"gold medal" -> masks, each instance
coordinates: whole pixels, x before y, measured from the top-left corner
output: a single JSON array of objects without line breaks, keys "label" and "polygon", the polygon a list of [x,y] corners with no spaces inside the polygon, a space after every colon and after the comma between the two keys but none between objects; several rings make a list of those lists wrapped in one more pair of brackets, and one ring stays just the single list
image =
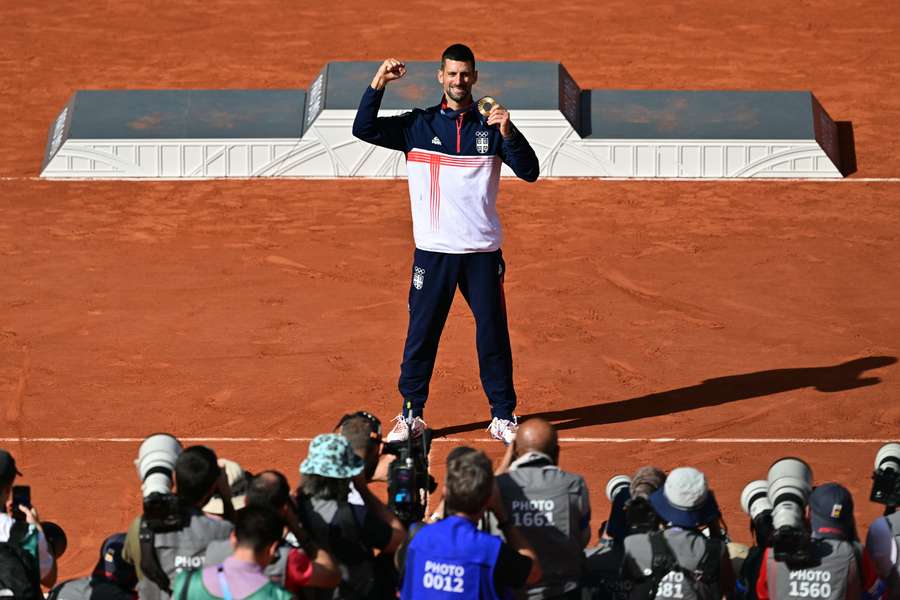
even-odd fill
[{"label": "gold medal", "polygon": [[477,109],[484,117],[488,117],[492,109],[496,106],[501,106],[498,101],[494,98],[490,96],[486,96],[477,101]]}]

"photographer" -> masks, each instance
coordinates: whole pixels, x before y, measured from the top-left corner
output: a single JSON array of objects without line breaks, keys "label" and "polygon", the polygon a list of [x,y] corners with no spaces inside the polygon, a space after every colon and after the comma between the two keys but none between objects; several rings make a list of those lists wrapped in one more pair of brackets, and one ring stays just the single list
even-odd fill
[{"label": "photographer", "polygon": [[580,600],[584,558],[583,550],[590,538],[590,524],[591,514],[587,485],[580,475],[564,471],[558,467],[560,451],[556,429],[545,419],[533,418],[520,424],[515,438],[507,449],[507,453],[496,479],[506,513],[534,549],[540,560],[543,576],[537,583],[528,586],[521,596],[534,600],[554,598],[568,598]]},{"label": "photographer", "polygon": [[[509,518],[491,469],[490,459],[482,452],[466,447],[451,450],[447,459],[447,471],[444,489],[444,501],[447,517],[435,523],[421,527],[403,551],[403,572],[400,598],[408,600],[431,597],[435,592],[450,592],[462,600],[497,599],[506,597],[511,590],[537,583],[543,577],[537,556],[527,540]],[[507,540],[479,531],[476,527],[487,509],[493,512]]]},{"label": "photographer", "polygon": [[[631,598],[683,598],[687,600],[724,598],[730,596],[734,587],[734,577],[725,542],[721,537],[720,512],[713,493],[709,489],[704,474],[690,466],[673,469],[666,479],[663,487],[649,495],[650,504],[664,524],[664,529],[630,535],[624,540],[625,553],[622,575],[634,583]],[[703,533],[708,530],[709,537]]]},{"label": "photographer", "polygon": [[611,503],[610,515],[599,531],[600,543],[595,547],[586,550],[585,596],[593,600],[627,600],[634,586],[631,581],[622,577],[621,568],[625,553],[624,544],[626,536],[656,530],[660,525],[659,520],[649,503],[649,495],[665,483],[666,474],[656,467],[646,466],[639,469],[633,478],[620,475],[610,479],[606,487],[607,497]]},{"label": "photographer", "polygon": [[[299,593],[301,588],[308,587],[333,588],[340,582],[340,574],[331,556],[323,549],[315,545],[299,523],[296,508],[290,496],[290,488],[286,477],[278,471],[270,470],[262,472],[250,479],[246,491],[246,506],[264,508],[274,511],[283,519],[287,533],[282,539],[271,562],[264,567],[265,574],[274,582],[294,593]],[[217,540],[210,543],[206,552],[206,564],[218,564],[233,554],[233,546],[230,540]]]},{"label": "photographer", "polygon": [[291,593],[270,580],[264,572],[264,568],[271,563],[282,537],[284,522],[280,516],[267,508],[247,507],[238,514],[231,540],[234,547],[233,554],[220,563],[200,569],[179,572],[175,581],[173,599],[182,600],[289,600],[293,597]]},{"label": "photographer", "polygon": [[[375,550],[391,554],[405,537],[405,527],[369,489],[364,474],[364,461],[354,452],[346,438],[338,434],[322,434],[312,440],[306,459],[300,465],[301,483],[297,495],[297,504],[301,520],[308,528],[314,540],[328,551],[338,562],[342,581],[334,591],[317,590],[316,598],[352,599],[393,597],[395,591],[379,589],[375,566]],[[361,517],[348,500],[351,480],[366,509]]]},{"label": "photographer", "polygon": [[47,600],[133,600],[138,596],[135,590],[137,579],[134,567],[122,560],[122,552],[126,535],[122,533],[117,533],[106,538],[101,546],[99,559],[90,576],[66,581],[56,586],[47,596]]},{"label": "photographer", "polygon": [[0,595],[12,595],[18,597],[41,597],[40,584],[49,587],[54,585],[57,575],[57,566],[53,555],[50,551],[36,509],[29,505],[15,503],[12,492],[16,476],[21,474],[16,467],[15,458],[8,452],[0,449],[0,501],[5,510],[0,513],[0,573]]},{"label": "photographer", "polygon": [[808,507],[811,530],[810,560],[795,565],[790,561],[777,561],[774,548],[767,548],[755,590],[759,600],[786,600],[790,598],[815,598],[823,600],[857,600],[863,597],[863,591],[875,584],[877,577],[874,566],[868,559],[863,557],[862,548],[857,540],[852,497],[847,489],[837,483],[828,483],[812,489]]},{"label": "photographer", "polygon": [[886,600],[900,600],[900,560],[898,560],[898,548],[900,548],[900,515],[895,510],[900,503],[900,443],[892,442],[882,446],[876,454],[872,488],[870,500],[885,505],[884,515],[875,520],[869,527],[866,540],[865,552],[872,560],[879,578],[875,588],[868,588],[869,597],[876,597],[884,593]]},{"label": "photographer", "polygon": [[205,446],[192,446],[179,454],[174,465],[174,492],[177,502],[174,526],[153,530],[146,513],[133,521],[127,532],[122,558],[135,566],[139,580],[137,589],[142,600],[169,600],[172,580],[178,571],[203,567],[206,547],[214,540],[228,539],[233,527],[231,522],[206,516],[201,509],[216,492],[223,500],[225,518],[232,519],[234,514],[229,487],[224,471],[219,467],[216,454]]}]

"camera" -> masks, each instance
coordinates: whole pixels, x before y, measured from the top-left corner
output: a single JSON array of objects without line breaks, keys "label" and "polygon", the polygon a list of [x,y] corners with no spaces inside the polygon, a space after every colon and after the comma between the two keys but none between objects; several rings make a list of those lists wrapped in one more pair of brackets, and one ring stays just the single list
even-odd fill
[{"label": "camera", "polygon": [[430,451],[432,429],[426,429],[421,436],[414,437],[410,435],[406,441],[401,442],[385,443],[381,452],[397,457],[390,465],[388,472],[388,506],[403,524],[408,526],[412,523],[423,520],[427,509],[428,495],[436,489],[437,483],[429,473],[428,455]]},{"label": "camera", "polygon": [[629,489],[631,482],[631,478],[625,475],[615,475],[609,479],[606,485],[605,491],[607,499],[611,502],[614,501],[615,497],[624,489]]},{"label": "camera", "polygon": [[755,480],[745,486],[740,497],[741,509],[751,518],[751,526],[758,547],[767,547],[771,545],[771,539],[773,532],[772,511],[773,507],[768,497],[768,482],[764,480]]},{"label": "camera", "polygon": [[805,519],[805,509],[812,487],[812,470],[806,462],[798,458],[786,457],[777,461],[770,467],[767,477],[768,490],[767,495],[772,507],[772,525],[773,529],[772,542],[773,554],[776,561],[787,563],[792,566],[802,566],[814,563],[814,559],[811,542]]},{"label": "camera", "polygon": [[159,433],[147,437],[141,444],[135,464],[142,482],[143,510],[143,517],[149,528],[154,531],[168,531],[180,528],[183,523],[185,514],[176,495],[172,493],[172,479],[175,463],[182,450],[180,442],[171,434]]},{"label": "camera", "polygon": [[875,458],[874,471],[872,476],[873,482],[870,500],[879,503],[892,507],[900,506],[900,443],[892,442],[884,445],[878,450]]}]

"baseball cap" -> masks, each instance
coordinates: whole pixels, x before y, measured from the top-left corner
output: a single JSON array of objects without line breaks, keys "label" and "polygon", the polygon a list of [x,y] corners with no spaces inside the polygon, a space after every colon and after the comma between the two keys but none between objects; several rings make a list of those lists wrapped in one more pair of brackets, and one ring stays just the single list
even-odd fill
[{"label": "baseball cap", "polygon": [[662,488],[653,492],[649,497],[652,507],[663,520],[679,527],[692,528],[711,523],[720,517],[719,507],[703,473],[692,467],[680,467],[675,469],[668,475]]},{"label": "baseball cap", "polygon": [[137,584],[137,577],[134,566],[124,560],[122,553],[126,537],[126,533],[115,533],[106,538],[101,547],[99,560],[96,565],[92,574],[92,581],[105,581],[126,589],[134,589]]},{"label": "baseball cap", "polygon": [[348,479],[362,473],[364,466],[364,461],[353,450],[348,440],[340,434],[322,434],[315,437],[310,444],[307,458],[300,464],[300,474],[311,474],[338,479]]},{"label": "baseball cap", "polygon": [[856,538],[852,496],[846,488],[836,483],[827,483],[815,488],[810,495],[809,500],[810,516],[812,535],[817,538],[833,538],[849,540]]},{"label": "baseball cap", "polygon": [[15,477],[17,475],[21,476],[22,474],[16,467],[16,462],[13,456],[6,450],[0,449],[0,482],[8,483],[12,481]]}]

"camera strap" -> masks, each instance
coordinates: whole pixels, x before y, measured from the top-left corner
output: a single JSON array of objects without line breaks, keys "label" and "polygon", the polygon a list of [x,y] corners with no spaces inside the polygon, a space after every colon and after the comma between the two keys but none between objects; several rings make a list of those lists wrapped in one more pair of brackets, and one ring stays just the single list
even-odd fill
[{"label": "camera strap", "polygon": [[153,582],[163,591],[171,596],[170,580],[160,564],[158,555],[155,546],[155,533],[148,525],[144,518],[141,517],[139,533],[139,543],[141,556],[140,561],[140,568],[143,575]]}]

